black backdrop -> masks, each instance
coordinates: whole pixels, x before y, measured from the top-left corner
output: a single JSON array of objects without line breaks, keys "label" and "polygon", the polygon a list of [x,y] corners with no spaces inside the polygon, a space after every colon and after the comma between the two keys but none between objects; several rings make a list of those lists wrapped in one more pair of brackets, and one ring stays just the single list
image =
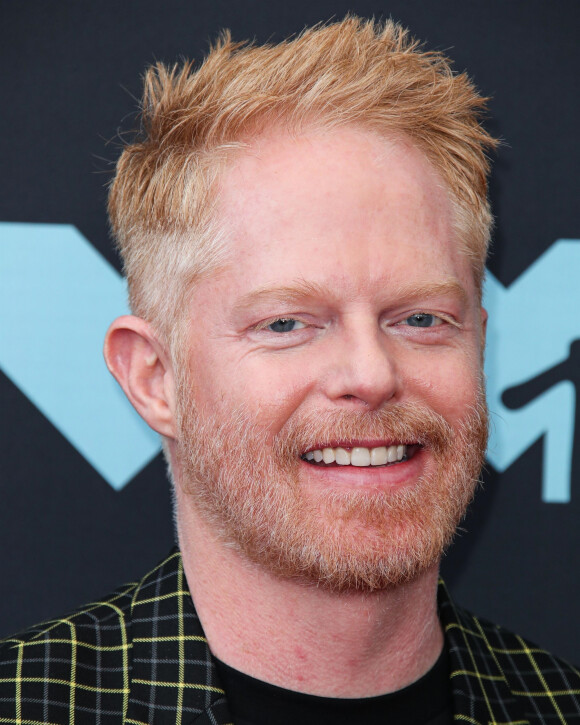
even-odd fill
[{"label": "black backdrop", "polygon": [[[507,141],[497,156],[491,189],[494,210],[499,218],[489,270],[508,287],[559,238],[580,239],[580,206],[578,197],[580,100],[580,6],[575,2],[418,0],[320,0],[278,4],[261,0],[224,0],[88,2],[29,0],[13,3],[0,4],[1,111],[0,116],[0,222],[73,223],[113,267],[120,267],[109,240],[105,212],[105,183],[118,150],[114,140],[120,128],[132,128],[143,66],[154,60],[174,61],[183,56],[200,58],[219,28],[229,27],[237,39],[277,40],[311,23],[353,13],[399,19],[432,48],[448,50],[458,69],[467,68],[481,90],[492,97],[489,129]],[[115,491],[43,415],[10,378],[0,372],[0,636],[69,609],[141,574],[163,554],[173,541],[169,490],[161,457],[157,455],[123,490]],[[580,457],[574,453],[569,503],[548,503],[540,496],[545,447],[541,436],[501,474],[488,465],[482,490],[465,523],[465,530],[444,562],[444,575],[460,602],[570,659],[580,663],[579,584],[580,542]],[[525,324],[541,339],[552,320],[523,304],[504,324],[515,328]],[[540,383],[542,391],[565,377],[578,385],[578,342],[564,365],[545,372]],[[571,329],[577,330],[579,294],[556,313],[568,317]],[[33,352],[42,361],[41,346]]]}]

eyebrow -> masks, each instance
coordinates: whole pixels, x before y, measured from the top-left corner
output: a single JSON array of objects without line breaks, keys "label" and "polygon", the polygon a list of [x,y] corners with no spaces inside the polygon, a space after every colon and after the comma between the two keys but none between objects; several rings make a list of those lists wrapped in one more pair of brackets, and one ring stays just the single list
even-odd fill
[{"label": "eyebrow", "polygon": [[[326,286],[304,280],[298,280],[292,285],[282,286],[260,287],[241,297],[236,306],[240,310],[250,309],[262,301],[272,301],[289,304],[315,298],[321,300],[338,300],[342,298],[338,291],[338,286],[333,289]],[[400,304],[416,298],[432,298],[446,296],[452,296],[458,298],[464,305],[468,300],[468,295],[463,285],[454,277],[440,282],[412,283],[397,283],[385,285],[389,298],[393,298],[393,303]]]},{"label": "eyebrow", "polygon": [[334,298],[336,295],[331,292],[328,288],[322,285],[304,280],[298,280],[293,285],[283,286],[260,287],[241,297],[237,302],[236,307],[243,310],[251,308],[256,304],[264,300],[285,303],[292,303],[311,298],[325,299]]},{"label": "eyebrow", "polygon": [[396,284],[389,287],[389,294],[393,296],[397,301],[404,301],[415,298],[431,298],[447,296],[457,297],[464,305],[468,300],[468,293],[462,284],[456,278],[450,278],[441,282],[411,283]]}]

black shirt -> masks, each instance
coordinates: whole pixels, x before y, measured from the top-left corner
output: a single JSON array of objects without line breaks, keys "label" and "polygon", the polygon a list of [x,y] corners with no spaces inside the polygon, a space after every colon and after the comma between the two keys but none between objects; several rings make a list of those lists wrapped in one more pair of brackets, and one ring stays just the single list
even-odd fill
[{"label": "black shirt", "polygon": [[367,725],[448,725],[453,721],[449,680],[449,667],[447,651],[445,646],[435,665],[420,679],[401,690],[384,695],[366,698],[341,698],[323,697],[296,692],[265,683],[238,671],[217,660],[218,671],[226,692],[234,725],[352,725],[356,723]]}]

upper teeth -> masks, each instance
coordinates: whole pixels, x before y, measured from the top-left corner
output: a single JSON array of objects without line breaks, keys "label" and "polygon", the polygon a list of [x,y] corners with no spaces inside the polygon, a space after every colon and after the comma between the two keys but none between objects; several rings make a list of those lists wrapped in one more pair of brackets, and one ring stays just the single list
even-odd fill
[{"label": "upper teeth", "polygon": [[339,465],[349,465],[362,467],[371,466],[379,466],[400,461],[405,457],[407,445],[393,445],[388,447],[382,446],[372,448],[360,447],[354,447],[348,450],[342,447],[317,449],[307,452],[304,457],[307,461],[323,462],[327,464],[336,462]]}]

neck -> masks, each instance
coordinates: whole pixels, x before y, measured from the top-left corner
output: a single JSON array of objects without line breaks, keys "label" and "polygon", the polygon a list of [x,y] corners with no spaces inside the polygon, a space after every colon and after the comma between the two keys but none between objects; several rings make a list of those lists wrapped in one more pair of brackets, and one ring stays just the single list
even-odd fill
[{"label": "neck", "polygon": [[418,679],[433,665],[442,649],[443,637],[436,610],[437,567],[427,570],[414,580],[403,585],[372,593],[350,592],[337,593],[298,581],[279,579],[222,543],[185,500],[178,504],[178,532],[188,585],[213,654],[227,664],[253,677],[292,690],[328,697],[368,697],[398,690]]}]

